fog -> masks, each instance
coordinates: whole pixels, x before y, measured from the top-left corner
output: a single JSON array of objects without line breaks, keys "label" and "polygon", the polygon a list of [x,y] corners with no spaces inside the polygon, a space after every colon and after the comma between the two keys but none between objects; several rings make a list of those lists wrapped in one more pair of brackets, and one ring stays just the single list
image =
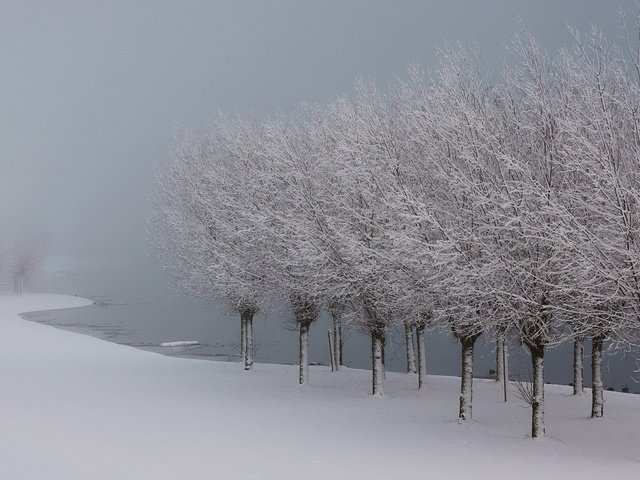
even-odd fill
[{"label": "fog", "polygon": [[[524,24],[551,52],[570,42],[567,24],[586,30],[594,22],[612,39],[618,34],[618,6],[633,16],[636,0],[550,0],[332,1],[186,1],[148,0],[107,2],[0,0],[0,256],[10,257],[12,245],[21,238],[36,242],[47,253],[42,277],[32,287],[38,290],[114,300],[109,309],[58,313],[38,320],[136,346],[192,337],[210,345],[207,355],[234,355],[238,327],[225,312],[172,292],[148,241],[147,228],[155,171],[168,157],[177,132],[206,129],[218,111],[258,115],[290,111],[303,101],[322,102],[338,95],[350,94],[356,77],[373,79],[383,90],[415,62],[429,70],[437,51],[447,43],[479,44],[486,64],[497,70],[509,55],[505,46]],[[294,362],[295,334],[283,329],[261,328],[262,323],[274,321],[266,315],[256,325],[261,361]],[[456,342],[430,337],[429,364],[434,373],[456,374],[458,364]],[[623,356],[611,382],[617,386],[627,383],[634,361]],[[366,366],[368,344],[364,342],[352,350],[354,366]],[[493,365],[489,346],[479,349],[481,371]],[[312,336],[312,357],[325,353],[324,336]],[[567,382],[569,371],[551,366],[548,373],[554,381]],[[557,353],[570,358],[567,348]]]},{"label": "fog", "polygon": [[149,212],[149,194],[156,166],[168,156],[176,131],[204,129],[218,111],[263,114],[290,110],[301,101],[322,101],[340,94],[349,94],[355,77],[371,78],[384,88],[412,62],[428,68],[437,49],[447,42],[479,43],[487,63],[498,68],[506,54],[505,45],[520,28],[519,17],[550,51],[568,42],[567,23],[583,29],[595,22],[613,37],[617,31],[617,5],[631,14],[636,10],[632,0],[517,1],[513,0],[463,1],[321,1],[156,1],[4,1],[0,1],[0,218],[4,237],[26,229],[47,237],[48,257],[150,262],[145,220]]}]

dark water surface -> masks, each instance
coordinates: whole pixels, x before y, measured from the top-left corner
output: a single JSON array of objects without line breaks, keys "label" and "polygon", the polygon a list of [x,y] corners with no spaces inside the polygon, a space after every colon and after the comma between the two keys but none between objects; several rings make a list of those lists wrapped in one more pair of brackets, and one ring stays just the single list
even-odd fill
[{"label": "dark water surface", "polygon": [[[113,342],[173,356],[232,361],[239,361],[239,317],[221,306],[209,305],[171,290],[166,273],[148,261],[135,264],[129,263],[75,267],[50,267],[35,286],[34,291],[78,295],[95,301],[93,306],[57,311],[36,312],[23,316],[29,320],[96,337]],[[297,362],[297,334],[285,308],[281,311],[261,312],[254,319],[255,355],[257,362],[292,364]],[[460,375],[459,345],[451,336],[443,333],[430,333],[427,337],[427,369],[429,374]],[[631,392],[640,391],[640,386],[631,379],[636,368],[635,356],[620,352],[604,357],[604,383],[618,391],[627,385]],[[546,382],[568,384],[572,379],[572,346],[568,344],[549,350],[546,355]],[[370,368],[370,345],[367,337],[356,330],[348,329],[345,335],[345,364],[354,368]],[[329,364],[329,355],[327,333],[330,323],[325,314],[310,329],[310,358],[313,363]],[[404,352],[404,333],[399,329],[391,331],[386,353],[387,368],[392,371],[403,371],[405,367]],[[494,366],[493,344],[482,339],[477,343],[474,372],[477,377],[486,377]],[[528,356],[522,347],[512,344],[510,361],[512,378],[525,376],[529,370]],[[159,347],[160,343],[183,340],[198,341],[201,345],[193,347]],[[588,341],[585,346],[585,385],[590,387],[590,349]]]}]

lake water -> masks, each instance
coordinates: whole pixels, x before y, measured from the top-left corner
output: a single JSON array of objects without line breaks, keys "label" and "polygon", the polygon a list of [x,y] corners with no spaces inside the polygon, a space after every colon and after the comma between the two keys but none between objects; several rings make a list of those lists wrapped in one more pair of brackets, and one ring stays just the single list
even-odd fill
[{"label": "lake water", "polygon": [[[169,289],[168,275],[148,258],[137,262],[68,267],[61,263],[57,266],[50,266],[34,286],[34,291],[79,295],[97,302],[92,306],[73,309],[32,313],[23,316],[30,320],[114,342],[168,355],[215,360],[239,361],[239,316],[220,306],[209,305]],[[285,310],[257,313],[254,324],[256,362],[293,364],[297,362],[297,331]],[[444,333],[429,333],[427,337],[427,369],[429,374],[460,375],[459,345],[452,336]],[[609,353],[604,360],[604,385],[618,390],[627,385],[632,393],[640,390],[640,386],[632,380],[633,370],[637,368],[634,356],[623,352]],[[568,344],[549,350],[546,356],[546,382],[568,384],[572,379],[572,346]],[[345,365],[355,368],[370,368],[370,345],[368,337],[357,330],[346,329],[344,345]],[[329,364],[329,355],[327,331],[331,324],[325,314],[311,327],[310,344],[310,358],[313,363]],[[386,353],[387,368],[392,371],[404,371],[405,365],[403,330],[391,330]],[[477,377],[487,376],[494,367],[493,344],[482,339],[477,342],[474,371]],[[529,370],[528,354],[522,347],[512,344],[510,362],[512,378],[526,375]],[[160,343],[185,340],[197,341],[201,344],[195,347],[160,347]],[[585,386],[590,385],[589,342],[585,346]]]}]

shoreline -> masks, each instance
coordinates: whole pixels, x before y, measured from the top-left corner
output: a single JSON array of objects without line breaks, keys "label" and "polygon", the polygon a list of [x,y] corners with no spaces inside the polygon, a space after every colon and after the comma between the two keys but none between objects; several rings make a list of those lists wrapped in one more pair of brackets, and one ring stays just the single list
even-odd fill
[{"label": "shoreline", "polygon": [[297,480],[303,470],[308,480],[335,478],[369,479],[424,475],[426,471],[457,478],[486,470],[496,480],[549,477],[586,478],[632,474],[638,467],[637,445],[640,440],[640,396],[607,393],[607,416],[594,422],[587,418],[589,397],[571,397],[568,387],[548,386],[546,390],[548,438],[541,442],[528,439],[529,413],[514,396],[508,403],[500,402],[500,390],[494,381],[474,381],[474,421],[462,426],[455,421],[460,378],[429,376],[425,390],[417,391],[414,376],[389,372],[383,397],[370,397],[370,371],[352,369],[332,373],[327,366],[312,369],[309,388],[297,386],[296,366],[257,363],[254,370],[246,373],[238,363],[187,360],[160,355],[21,319],[18,312],[87,305],[88,300],[67,296],[40,294],[18,297],[0,296],[0,327],[6,343],[0,350],[0,369],[3,434],[0,438],[0,460],[5,478],[37,480],[168,479],[180,476],[201,480],[214,478],[229,479]]}]

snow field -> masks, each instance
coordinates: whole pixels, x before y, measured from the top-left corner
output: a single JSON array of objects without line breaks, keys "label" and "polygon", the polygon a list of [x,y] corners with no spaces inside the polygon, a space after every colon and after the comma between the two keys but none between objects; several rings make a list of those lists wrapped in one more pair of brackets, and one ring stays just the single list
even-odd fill
[{"label": "snow field", "polygon": [[19,312],[89,305],[88,301],[74,297],[35,294],[16,297],[0,295],[0,329],[4,335],[0,355],[0,478],[9,480],[136,479],[313,479],[488,478],[497,479],[630,477],[640,469],[640,396],[606,391],[605,418],[590,420],[590,395],[573,397],[570,387],[546,386],[547,439],[534,441],[528,438],[530,413],[524,404],[511,395],[508,404],[501,402],[501,390],[494,381],[474,380],[473,423],[457,424],[459,378],[429,376],[426,389],[418,393],[416,375],[389,373],[382,397],[370,397],[370,372],[346,369],[333,374],[327,367],[310,367],[310,387],[297,386],[297,366],[255,364],[254,370],[246,373],[240,364],[172,358],[21,320]]}]

